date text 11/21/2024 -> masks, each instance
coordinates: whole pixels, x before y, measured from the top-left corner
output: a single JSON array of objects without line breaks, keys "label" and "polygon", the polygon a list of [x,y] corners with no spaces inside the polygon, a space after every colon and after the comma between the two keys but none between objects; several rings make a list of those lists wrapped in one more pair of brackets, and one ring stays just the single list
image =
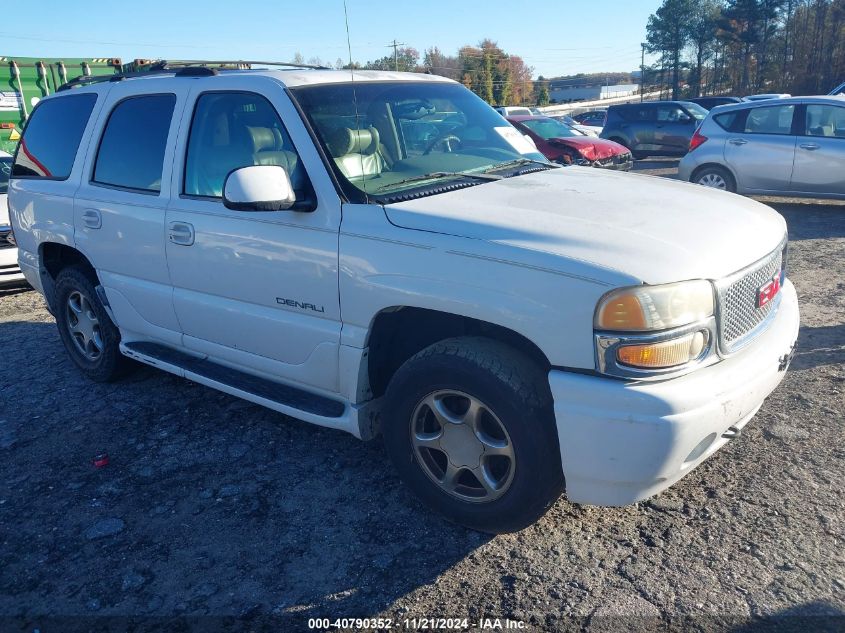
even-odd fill
[{"label": "date text 11/21/2024", "polygon": [[389,618],[312,618],[308,620],[308,629],[313,630],[345,630],[351,628],[358,630],[390,630],[395,628],[403,630],[447,630],[456,631],[477,630],[525,630],[526,626],[524,621],[505,618],[495,618],[485,617],[473,622],[468,618],[436,618],[421,617],[396,620]]}]

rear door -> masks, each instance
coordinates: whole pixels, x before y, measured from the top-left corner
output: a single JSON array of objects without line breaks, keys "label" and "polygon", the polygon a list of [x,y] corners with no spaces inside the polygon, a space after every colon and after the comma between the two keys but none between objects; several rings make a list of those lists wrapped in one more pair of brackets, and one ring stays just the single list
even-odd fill
[{"label": "rear door", "polygon": [[[656,107],[648,104],[619,107],[617,114],[621,119],[619,123],[619,128],[628,140],[628,147],[633,151],[649,151],[655,149],[654,142],[654,136],[656,116]],[[610,138],[615,135],[608,133],[606,137],[603,130],[602,138]]]},{"label": "rear door", "polygon": [[735,128],[738,132],[729,132],[725,149],[725,161],[737,177],[739,189],[750,192],[780,192],[789,190],[792,175],[796,144],[796,137],[793,133],[793,121],[797,105],[791,103],[778,105],[763,105],[745,111],[744,121],[739,121]]},{"label": "rear door", "polygon": [[75,241],[78,249],[86,255],[97,270],[118,325],[124,333],[124,339],[155,339],[177,346],[180,341],[179,327],[173,307],[172,291],[165,253],[165,212],[170,195],[170,169],[179,117],[187,96],[187,82],[173,77],[143,79],[144,94],[138,94],[137,87],[143,82],[127,81],[115,84],[106,96],[96,133],[92,136],[85,170],[74,204]]},{"label": "rear door", "polygon": [[831,104],[806,104],[799,115],[799,130],[792,179],[791,190],[796,192],[825,195],[845,196],[845,107]]}]

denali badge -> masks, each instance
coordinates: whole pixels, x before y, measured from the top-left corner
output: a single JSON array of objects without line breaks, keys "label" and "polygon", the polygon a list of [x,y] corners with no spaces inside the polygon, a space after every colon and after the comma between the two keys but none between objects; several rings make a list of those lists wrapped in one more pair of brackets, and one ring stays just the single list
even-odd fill
[{"label": "denali badge", "polygon": [[281,305],[323,313],[325,312],[324,306],[317,306],[311,303],[305,303],[290,299],[280,297],[276,297],[276,302]]},{"label": "denali badge", "polygon": [[762,308],[772,300],[778,293],[781,287],[780,273],[778,273],[764,285],[757,290],[756,304],[757,308]]}]

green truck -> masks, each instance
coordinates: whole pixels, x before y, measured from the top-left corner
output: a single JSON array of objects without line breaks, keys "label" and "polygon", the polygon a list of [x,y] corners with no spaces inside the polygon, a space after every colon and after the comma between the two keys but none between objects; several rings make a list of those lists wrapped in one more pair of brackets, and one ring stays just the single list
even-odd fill
[{"label": "green truck", "polygon": [[62,59],[15,57],[0,56],[0,150],[13,153],[19,139],[22,128],[33,108],[41,98],[55,92],[59,86],[80,75],[107,75],[124,71],[119,58],[68,58]]}]

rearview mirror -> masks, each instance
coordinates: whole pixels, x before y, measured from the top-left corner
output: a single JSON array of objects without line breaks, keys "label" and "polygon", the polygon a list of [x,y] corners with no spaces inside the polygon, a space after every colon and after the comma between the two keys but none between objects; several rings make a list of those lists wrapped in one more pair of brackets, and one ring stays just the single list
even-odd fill
[{"label": "rearview mirror", "polygon": [[297,201],[287,171],[281,166],[268,166],[249,166],[238,168],[229,173],[225,180],[223,190],[223,202],[225,207],[233,210],[246,211],[275,211],[289,209]]}]

